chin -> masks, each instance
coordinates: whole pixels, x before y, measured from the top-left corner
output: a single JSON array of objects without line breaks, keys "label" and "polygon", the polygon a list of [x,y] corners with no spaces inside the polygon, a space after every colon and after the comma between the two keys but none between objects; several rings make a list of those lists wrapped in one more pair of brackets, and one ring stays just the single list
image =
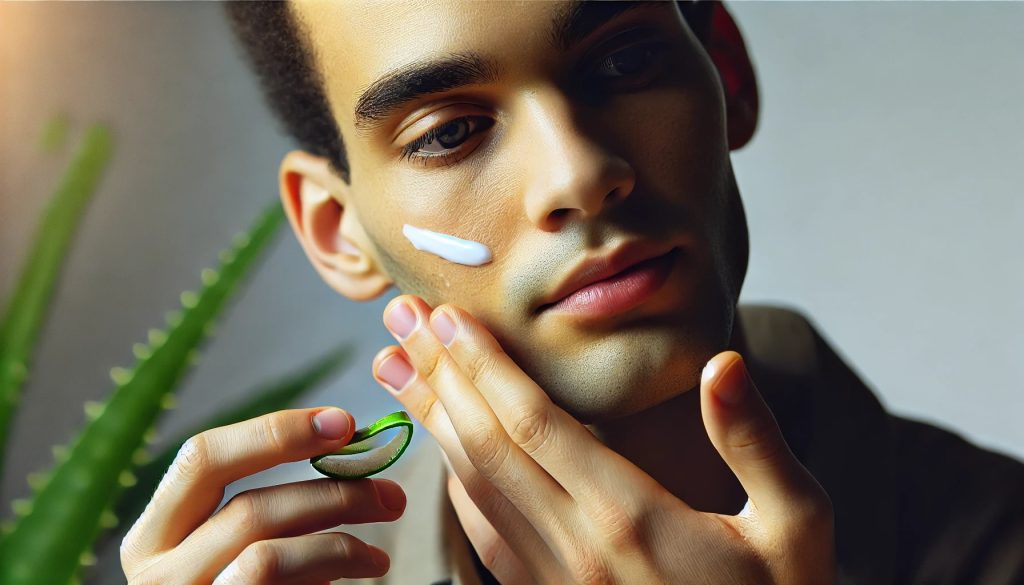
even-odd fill
[{"label": "chin", "polygon": [[566,343],[559,347],[532,347],[525,362],[511,352],[512,356],[556,403],[584,424],[598,423],[633,414],[657,406],[665,401],[698,388],[702,368],[710,358],[728,345],[731,329],[731,319],[724,325],[721,315],[716,316],[702,311],[702,322],[696,323],[683,316],[674,324],[664,318],[657,323],[608,334],[570,347]]}]

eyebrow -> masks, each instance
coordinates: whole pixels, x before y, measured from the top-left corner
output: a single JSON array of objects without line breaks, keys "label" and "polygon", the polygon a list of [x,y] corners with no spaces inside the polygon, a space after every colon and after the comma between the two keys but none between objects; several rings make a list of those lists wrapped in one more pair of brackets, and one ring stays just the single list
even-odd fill
[{"label": "eyebrow", "polygon": [[[400,108],[427,95],[444,92],[470,85],[494,82],[500,74],[500,66],[476,52],[464,52],[413,63],[386,74],[371,84],[358,98],[354,113],[356,128],[359,134],[369,135]],[[568,51],[602,25],[628,11],[662,3],[657,2],[601,1],[572,0],[553,17],[548,39],[551,45],[563,52]]]}]

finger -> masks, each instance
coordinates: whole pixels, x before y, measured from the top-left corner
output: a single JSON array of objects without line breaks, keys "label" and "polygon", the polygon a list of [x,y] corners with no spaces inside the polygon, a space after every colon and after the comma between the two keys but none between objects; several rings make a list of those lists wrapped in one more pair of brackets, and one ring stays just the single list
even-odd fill
[{"label": "finger", "polygon": [[449,475],[447,483],[449,497],[461,524],[483,565],[504,585],[530,585],[535,582],[527,568],[517,555],[511,549],[504,538],[496,531],[490,522],[477,507],[458,478],[453,475]]},{"label": "finger", "polygon": [[[490,407],[426,324],[430,309],[423,300],[408,294],[394,298],[385,309],[385,322],[402,345],[415,371],[410,383],[421,380],[430,387],[445,409],[465,454],[481,476],[504,494],[539,531],[544,531],[561,522],[571,521],[576,509],[569,494],[534,460],[513,443]],[[507,392],[515,392],[517,388],[508,388]]]},{"label": "finger", "polygon": [[201,432],[186,441],[156,489],[148,505],[122,541],[122,562],[127,566],[177,545],[212,514],[223,497],[225,486],[238,479],[283,463],[301,460],[336,449],[349,441],[354,431],[352,415],[339,408],[308,408],[284,410]]},{"label": "finger", "polygon": [[[402,389],[394,394],[403,405],[435,438],[451,474],[457,476],[480,510],[496,529],[511,545],[516,553],[531,569],[534,574],[542,574],[542,568],[558,566],[553,546],[548,544],[537,530],[516,506],[511,503],[495,486],[482,477],[467,456],[444,406],[423,378],[415,376],[404,349],[392,345],[381,350],[373,360],[373,370],[377,381],[387,388],[392,384]],[[382,379],[381,372],[389,369],[403,379],[388,383]],[[393,361],[401,363],[397,368]]]},{"label": "finger", "polygon": [[337,480],[324,478],[249,490],[238,494],[166,556],[166,561],[181,567],[181,576],[191,576],[186,582],[208,582],[216,576],[217,572],[254,542],[315,532],[344,524],[394,521],[400,517],[406,504],[405,494],[397,483],[381,479]]},{"label": "finger", "polygon": [[750,500],[746,515],[774,519],[783,519],[802,512],[816,513],[819,506],[827,504],[827,495],[813,477],[794,456],[785,441],[773,415],[751,379],[741,356],[733,351],[725,351],[712,358],[704,368],[701,383],[701,400],[703,421],[711,441],[746,491]]},{"label": "finger", "polygon": [[664,491],[662,486],[631,462],[603,444],[584,426],[567,412],[552,402],[544,390],[512,360],[485,326],[468,313],[452,305],[442,305],[433,311],[430,320],[431,327],[441,341],[446,342],[449,353],[485,399],[512,440],[568,491],[587,512],[602,513],[609,498],[623,503],[627,498],[638,506],[643,504],[637,500],[647,494]]},{"label": "finger", "polygon": [[384,551],[349,534],[340,532],[329,532],[260,541],[250,545],[216,577],[213,585],[269,585],[320,582],[343,578],[369,578],[383,576],[389,568],[390,559]]}]

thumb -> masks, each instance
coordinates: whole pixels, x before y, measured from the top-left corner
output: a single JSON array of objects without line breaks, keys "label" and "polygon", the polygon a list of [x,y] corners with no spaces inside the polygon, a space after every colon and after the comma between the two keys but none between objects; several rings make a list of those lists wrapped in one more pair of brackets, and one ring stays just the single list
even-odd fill
[{"label": "thumb", "polygon": [[704,368],[701,381],[701,404],[703,421],[711,442],[738,479],[750,499],[750,505],[758,516],[781,520],[802,512],[817,513],[820,507],[828,503],[827,495],[810,473],[800,464],[787,445],[773,415],[757,389],[746,368],[743,358],[736,351],[725,351],[714,356]]}]

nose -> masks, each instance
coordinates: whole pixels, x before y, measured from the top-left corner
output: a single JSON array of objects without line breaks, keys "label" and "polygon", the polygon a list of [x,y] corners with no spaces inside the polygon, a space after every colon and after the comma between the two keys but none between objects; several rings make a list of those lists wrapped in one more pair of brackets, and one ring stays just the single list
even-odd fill
[{"label": "nose", "polygon": [[608,206],[620,203],[633,192],[636,178],[634,168],[624,159],[586,135],[574,121],[571,107],[560,93],[553,92],[545,94],[535,93],[528,101],[524,119],[531,121],[523,127],[525,144],[532,156],[527,157],[529,166],[523,170],[527,177],[524,197],[526,214],[533,224],[546,231],[557,231],[567,223],[581,218],[594,219]]}]

